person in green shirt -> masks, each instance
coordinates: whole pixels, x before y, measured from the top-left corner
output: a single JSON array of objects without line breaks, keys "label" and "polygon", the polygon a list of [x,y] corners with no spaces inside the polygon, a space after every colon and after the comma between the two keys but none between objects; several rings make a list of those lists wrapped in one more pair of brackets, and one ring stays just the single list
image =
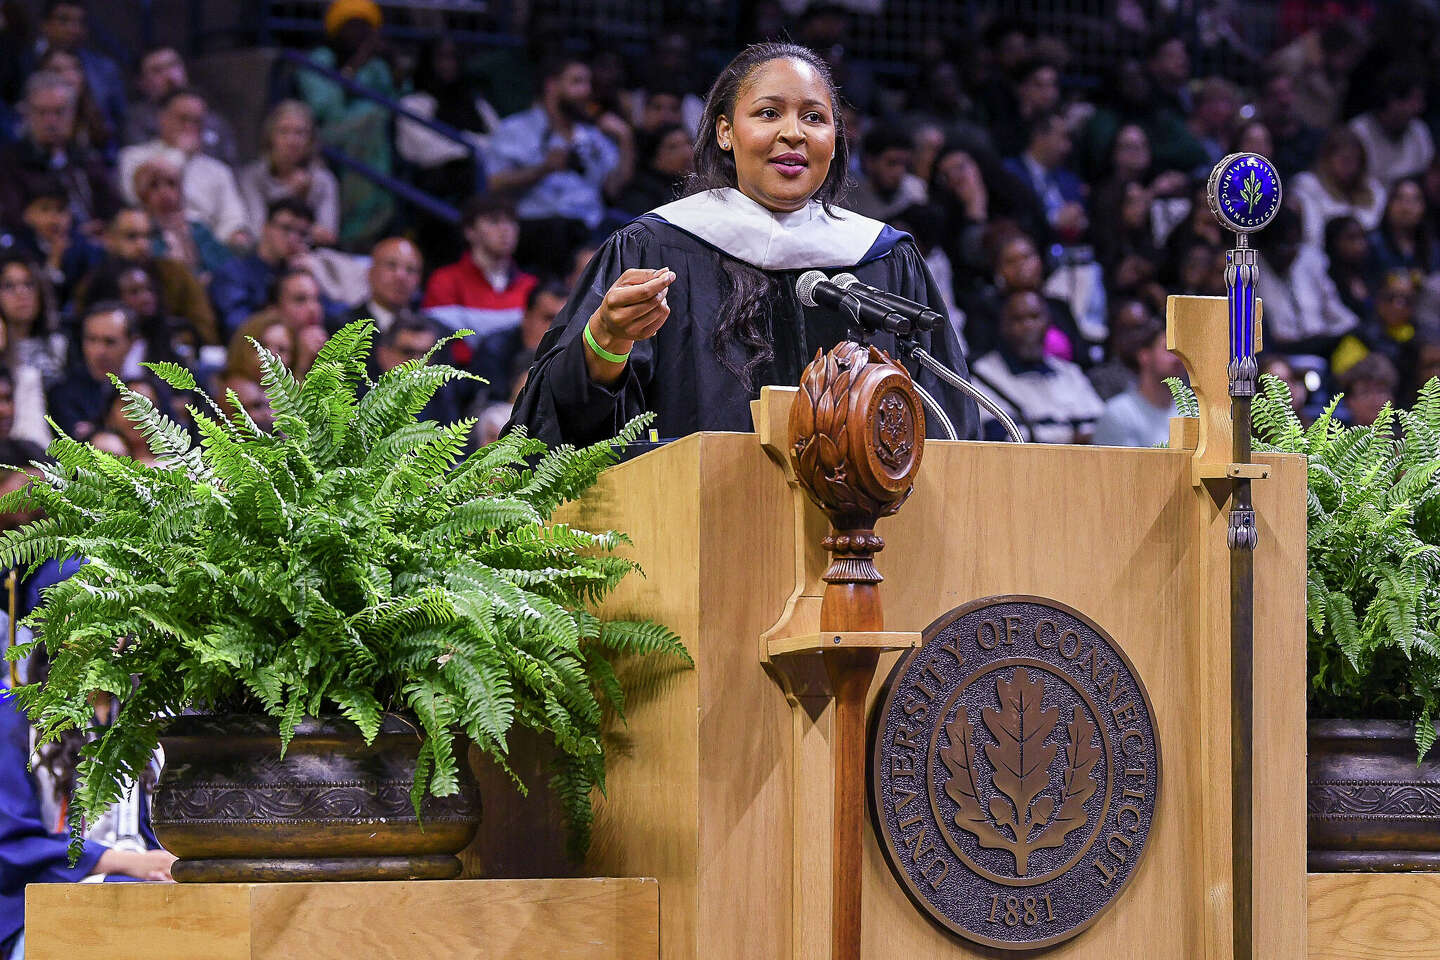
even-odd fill
[{"label": "person in green shirt", "polygon": [[[394,167],[388,113],[379,103],[351,95],[338,84],[313,71],[300,70],[296,78],[300,96],[315,113],[320,140],[388,176]],[[336,0],[325,17],[327,41],[308,55],[314,63],[334,70],[375,93],[392,98],[399,96],[388,62],[378,55],[380,43],[380,10],[374,3],[357,3],[352,0]],[[340,176],[341,205],[338,246],[351,250],[365,250],[383,233],[395,214],[392,194],[354,171],[346,170]]]}]

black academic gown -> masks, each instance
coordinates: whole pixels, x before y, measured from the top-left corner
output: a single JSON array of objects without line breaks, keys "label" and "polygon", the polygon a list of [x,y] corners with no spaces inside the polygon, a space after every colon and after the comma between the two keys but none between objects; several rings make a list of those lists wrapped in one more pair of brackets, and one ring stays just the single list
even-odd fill
[{"label": "black academic gown", "polygon": [[[749,401],[758,396],[759,385],[749,391],[723,364],[712,347],[713,332],[729,282],[722,266],[729,253],[652,213],[620,229],[597,251],[568,302],[540,344],[507,430],[518,424],[548,444],[588,444],[614,436],[630,419],[648,410],[657,414],[653,427],[662,438],[676,438],[698,431],[752,431]],[[592,382],[585,361],[583,328],[614,281],[627,269],[669,267],[677,275],[668,292],[669,318],[654,338],[635,343],[621,380],[609,387]],[[766,271],[779,291],[774,316],[776,359],[758,381],[794,386],[817,349],[827,350],[848,337],[846,321],[834,310],[802,307],[795,295],[795,280],[812,265]],[[910,236],[884,226],[874,244],[856,261],[828,265],[827,274],[848,270],[866,284],[904,296],[944,314],[943,299]],[[978,416],[975,404],[911,361],[911,374],[944,406],[962,440],[978,437]],[[922,346],[944,364],[968,377],[966,360],[948,322],[918,336]],[[893,335],[879,332],[867,340],[898,359]],[[927,418],[927,435],[944,436],[937,421]]]}]

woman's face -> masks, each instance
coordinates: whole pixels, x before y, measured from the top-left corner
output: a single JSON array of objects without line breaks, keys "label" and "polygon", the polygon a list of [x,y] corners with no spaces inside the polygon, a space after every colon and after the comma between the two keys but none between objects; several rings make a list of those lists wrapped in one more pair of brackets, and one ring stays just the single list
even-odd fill
[{"label": "woman's face", "polygon": [[447,40],[440,43],[436,48],[433,54],[434,58],[432,65],[435,77],[441,84],[452,84],[460,78],[460,62],[457,48],[453,42]]},{"label": "woman's face", "polygon": [[271,143],[271,161],[273,166],[288,170],[302,164],[308,159],[313,139],[313,129],[307,117],[297,110],[285,110],[276,120],[272,128]]},{"label": "woman's face", "polygon": [[1407,231],[1415,229],[1420,223],[1425,213],[1425,205],[1422,192],[1415,183],[1406,181],[1396,187],[1387,212],[1387,220],[1390,226],[1396,229]]},{"label": "woman's face", "polygon": [[780,58],[756,67],[743,81],[736,99],[733,118],[719,117],[715,133],[721,147],[733,153],[740,192],[773,211],[784,212],[802,209],[825,182],[836,147],[836,124],[828,87],[816,69],[801,60]]},{"label": "woman's face", "polygon": [[1018,85],[1016,91],[1022,115],[1028,117],[1055,109],[1060,100],[1059,71],[1049,65],[1035,70]]},{"label": "woman's face", "polygon": [[689,133],[683,129],[676,129],[665,135],[655,152],[654,166],[656,170],[669,176],[676,177],[686,175],[693,171],[693,145]]},{"label": "woman's face", "polygon": [[0,378],[0,430],[4,430],[4,435],[8,436],[13,429],[15,411],[14,394],[14,386],[8,374],[4,378]]},{"label": "woman's face", "polygon": [[298,273],[283,282],[278,293],[278,312],[283,323],[295,333],[309,326],[318,326],[322,321],[322,309],[318,285],[312,277]]},{"label": "woman's face", "polygon": [[1123,178],[1137,176],[1149,169],[1151,162],[1151,154],[1148,136],[1142,128],[1137,125],[1127,125],[1120,130],[1116,137],[1112,158],[1116,173]]},{"label": "woman's face", "polygon": [[147,213],[158,219],[165,219],[177,213],[181,207],[181,178],[178,171],[167,165],[144,165],[135,175],[136,193]]},{"label": "woman's face", "polygon": [[999,271],[1005,290],[1037,290],[1043,279],[1043,264],[1032,242],[1026,237],[1020,236],[1012,239],[1005,244],[1001,255]]},{"label": "woman's face", "polygon": [[1359,222],[1352,221],[1343,228],[1336,239],[1335,252],[1343,263],[1355,265],[1363,263],[1368,255],[1368,242],[1365,230]]},{"label": "woman's face", "polygon": [[1149,191],[1139,182],[1132,181],[1126,185],[1121,208],[1121,219],[1124,227],[1133,230],[1147,226],[1150,201]]},{"label": "woman's face", "polygon": [[148,317],[155,315],[158,311],[158,297],[148,273],[141,269],[131,269],[123,272],[118,279],[118,286],[121,301],[139,316]]},{"label": "woman's face", "polygon": [[1305,385],[1304,378],[1286,362],[1278,357],[1267,362],[1263,373],[1272,375],[1283,381],[1288,385],[1291,395],[1293,409],[1298,413],[1303,409],[1308,399],[1308,390]]},{"label": "woman's face", "polygon": [[963,151],[956,150],[946,153],[939,161],[939,178],[949,191],[958,197],[965,197],[980,178],[980,172],[978,166],[971,155]]},{"label": "woman's face", "polygon": [[0,311],[10,322],[27,324],[35,322],[40,310],[40,297],[35,278],[29,269],[18,263],[9,263],[0,273]]},{"label": "woman's face", "polygon": [[1384,283],[1375,300],[1375,312],[1386,328],[1396,329],[1410,325],[1414,317],[1415,285],[1410,273],[1394,272],[1387,276]]},{"label": "woman's face", "polygon": [[81,63],[78,57],[66,51],[55,50],[47,57],[44,69],[49,72],[57,73],[66,78],[67,82],[77,90],[81,89],[85,81],[85,77]]},{"label": "woman's face", "polygon": [[1337,182],[1343,184],[1353,183],[1360,175],[1362,162],[1361,149],[1358,145],[1346,143],[1340,146],[1330,153],[1327,159],[1327,163],[1331,177]]},{"label": "woman's face", "polygon": [[290,331],[284,324],[274,323],[265,328],[258,339],[261,345],[274,354],[284,363],[287,368],[292,367],[294,362],[293,340]]},{"label": "woman's face", "polygon": [[1182,291],[1189,294],[1209,295],[1214,292],[1223,292],[1224,282],[1224,253],[1217,248],[1204,244],[1195,244],[1187,251],[1182,260],[1179,273]]},{"label": "woman's face", "polygon": [[945,133],[936,125],[923,125],[915,131],[912,140],[914,147],[912,162],[915,175],[923,180],[928,181],[931,175],[933,165],[944,143]]},{"label": "woman's face", "polygon": [[1254,153],[1267,157],[1274,155],[1273,139],[1266,124],[1253,122],[1246,125],[1242,130],[1237,140],[1237,151]]}]

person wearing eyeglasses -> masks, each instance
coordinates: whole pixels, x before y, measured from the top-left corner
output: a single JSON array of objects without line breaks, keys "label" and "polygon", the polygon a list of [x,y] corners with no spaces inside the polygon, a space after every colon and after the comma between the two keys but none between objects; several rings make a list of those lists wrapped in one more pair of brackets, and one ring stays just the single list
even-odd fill
[{"label": "person wearing eyeglasses", "polygon": [[310,250],[310,236],[314,221],[313,210],[303,200],[287,197],[270,203],[256,248],[245,256],[236,258],[216,271],[212,278],[210,292],[226,341],[251,316],[263,309],[269,301],[269,293],[279,272],[289,264],[302,260]]}]

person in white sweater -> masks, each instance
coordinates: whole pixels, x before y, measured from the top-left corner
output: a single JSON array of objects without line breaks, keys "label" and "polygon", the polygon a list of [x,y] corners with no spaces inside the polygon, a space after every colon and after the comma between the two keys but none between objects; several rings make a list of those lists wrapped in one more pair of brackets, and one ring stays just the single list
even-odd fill
[{"label": "person in white sweater", "polygon": [[1350,127],[1338,126],[1327,134],[1312,169],[1301,173],[1287,187],[1288,199],[1293,197],[1303,212],[1305,243],[1324,249],[1326,222],[1341,216],[1352,216],[1369,232],[1379,227],[1385,204],[1385,188],[1370,172],[1365,148],[1358,135]]},{"label": "person in white sweater", "polygon": [[[981,383],[998,393],[997,401],[1033,432],[1032,441],[1044,443],[1090,443],[1097,421],[1104,411],[1104,405],[1078,365],[1044,353],[1044,342],[1050,319],[1043,298],[1033,291],[1014,291],[1006,298],[1002,311],[999,347],[976,360],[971,369]],[[1004,435],[992,417],[982,410],[981,420],[984,439],[1002,439]]]},{"label": "person in white sweater", "polygon": [[200,152],[207,109],[203,96],[192,88],[171,92],[163,102],[158,119],[160,134],[158,139],[121,149],[118,159],[120,187],[128,203],[138,204],[133,178],[140,166],[157,155],[172,151],[182,159],[186,219],[203,223],[218,239],[233,247],[243,248],[253,244],[254,238],[234,174],[227,164]]},{"label": "person in white sweater", "polygon": [[[32,365],[20,364],[12,367],[0,364],[0,436],[22,439],[38,444],[42,448],[48,445],[53,436],[46,421],[46,407],[44,386],[40,371]],[[0,324],[0,356],[8,353],[4,324]]]},{"label": "person in white sweater", "polygon": [[1428,127],[1422,118],[1425,111],[1424,77],[1411,66],[1397,65],[1382,73],[1376,84],[1376,107],[1352,120],[1350,126],[1363,142],[1371,172],[1388,188],[1402,178],[1423,173],[1430,165],[1435,153],[1433,138]]}]

